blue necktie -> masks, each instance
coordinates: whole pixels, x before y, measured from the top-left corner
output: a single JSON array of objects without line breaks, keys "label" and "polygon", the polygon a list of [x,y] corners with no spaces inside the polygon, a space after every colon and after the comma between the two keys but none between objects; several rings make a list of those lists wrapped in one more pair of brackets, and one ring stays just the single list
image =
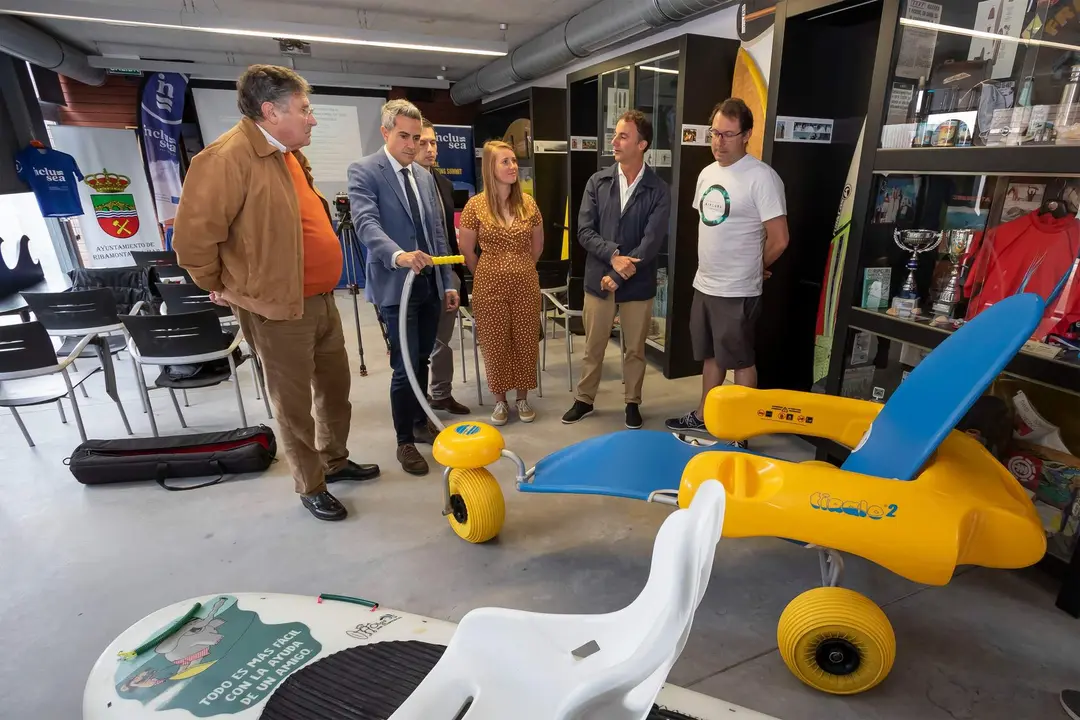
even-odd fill
[{"label": "blue necktie", "polygon": [[430,253],[430,251],[424,230],[419,203],[410,181],[411,173],[409,168],[404,168],[400,171],[404,178],[405,190],[413,222],[417,237],[417,249]]}]

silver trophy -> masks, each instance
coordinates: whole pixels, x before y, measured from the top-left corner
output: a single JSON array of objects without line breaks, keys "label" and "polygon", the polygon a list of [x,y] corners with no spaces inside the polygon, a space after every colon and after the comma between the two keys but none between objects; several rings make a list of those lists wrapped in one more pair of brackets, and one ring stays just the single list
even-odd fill
[{"label": "silver trophy", "polygon": [[913,254],[906,265],[908,273],[898,296],[893,298],[892,308],[899,317],[909,317],[918,313],[918,291],[915,274],[918,266],[918,255],[936,249],[945,237],[943,232],[928,230],[894,230],[894,241],[902,249]]},{"label": "silver trophy", "polygon": [[962,291],[962,281],[965,268],[963,264],[964,259],[974,240],[976,231],[969,229],[950,230],[946,254],[947,258],[951,265],[949,273],[932,307],[932,314],[952,319],[956,308],[961,299]]}]

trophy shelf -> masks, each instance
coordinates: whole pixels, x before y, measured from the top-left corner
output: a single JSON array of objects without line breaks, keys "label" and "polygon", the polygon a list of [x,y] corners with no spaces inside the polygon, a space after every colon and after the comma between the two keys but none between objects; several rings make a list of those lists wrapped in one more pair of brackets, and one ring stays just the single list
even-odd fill
[{"label": "trophy shelf", "polygon": [[[952,333],[950,329],[930,324],[928,320],[895,317],[887,314],[884,310],[879,311],[853,306],[848,326],[900,342],[909,344],[932,351]],[[1007,366],[1004,372],[1013,376],[1075,393],[1080,395],[1080,358],[1076,351],[1069,351],[1053,359],[1045,358],[1022,350]],[[957,373],[964,372],[964,368],[957,368]]]},{"label": "trophy shelf", "polygon": [[1080,146],[1047,145],[1041,146],[943,148],[880,149],[875,152],[874,171],[878,173],[946,174],[954,175],[969,174],[1004,175],[1067,175],[1075,173],[1080,166]]}]

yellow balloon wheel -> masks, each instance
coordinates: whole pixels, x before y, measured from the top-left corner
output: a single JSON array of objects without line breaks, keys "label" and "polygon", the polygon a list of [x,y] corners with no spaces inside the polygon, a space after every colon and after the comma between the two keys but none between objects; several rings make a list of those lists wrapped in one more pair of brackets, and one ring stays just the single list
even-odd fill
[{"label": "yellow balloon wheel", "polygon": [[894,631],[883,611],[868,598],[852,590],[836,587],[821,587],[804,592],[789,603],[780,617],[777,632],[779,650],[786,665],[794,675],[809,686],[828,693],[844,695],[856,694],[871,689],[885,679],[893,666],[896,648]]},{"label": "yellow balloon wheel", "polygon": [[496,537],[500,531],[505,517],[505,504],[502,490],[493,475],[483,467],[474,469],[455,469],[450,472],[449,483],[451,514],[447,516],[451,527],[458,536],[470,543],[484,543]]}]

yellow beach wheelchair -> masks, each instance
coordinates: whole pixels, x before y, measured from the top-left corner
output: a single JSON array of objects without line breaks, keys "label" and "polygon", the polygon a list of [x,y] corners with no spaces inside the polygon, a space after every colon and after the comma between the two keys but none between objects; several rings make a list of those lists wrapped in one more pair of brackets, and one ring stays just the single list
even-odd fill
[{"label": "yellow beach wheelchair", "polygon": [[[688,445],[667,432],[632,430],[588,439],[548,456],[531,469],[507,448],[499,431],[481,422],[462,422],[445,428],[435,440],[434,458],[445,467],[444,513],[456,535],[476,544],[496,537],[504,521],[504,497],[487,466],[504,457],[517,466],[517,487],[520,492],[606,495],[688,507],[697,489],[707,480],[718,479],[727,491],[725,537],[781,537],[819,550],[823,586],[798,595],[779,617],[777,636],[781,656],[794,675],[810,686],[829,693],[854,694],[873,688],[887,676],[895,659],[895,636],[883,610],[863,595],[841,587],[844,551],[859,555],[913,581],[933,585],[946,585],[958,565],[1022,569],[1045,555],[1046,537],[1033,506],[1014,477],[976,440],[952,429],[1037,328],[1047,304],[1035,294],[1022,294],[1005,299],[967,323],[927,356],[911,373],[886,404],[807,393],[726,386],[714,389],[706,400],[705,423],[710,434],[733,442],[767,434],[796,434],[830,439],[852,450],[841,467],[818,461],[792,463],[724,445],[721,449]],[[440,425],[414,381],[414,389],[433,422]],[[411,277],[402,295],[407,302]]]}]

